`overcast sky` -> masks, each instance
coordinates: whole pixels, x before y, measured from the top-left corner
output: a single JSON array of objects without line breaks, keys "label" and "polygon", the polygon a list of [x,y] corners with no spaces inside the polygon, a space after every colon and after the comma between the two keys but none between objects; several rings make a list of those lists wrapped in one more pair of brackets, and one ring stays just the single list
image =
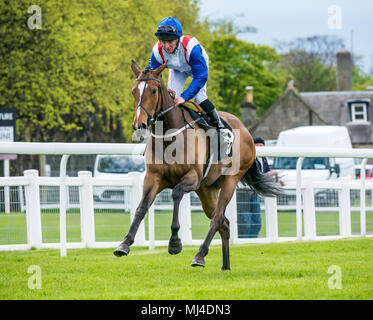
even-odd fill
[{"label": "overcast sky", "polygon": [[[236,17],[236,26],[252,26],[257,28],[257,33],[250,33],[239,35],[241,39],[258,44],[275,45],[275,39],[282,41],[289,41],[299,37],[333,34],[344,39],[347,49],[353,48],[355,54],[364,56],[361,65],[366,72],[373,71],[373,0],[266,0],[201,0],[201,17],[207,17],[211,20]],[[353,37],[350,36],[353,29]]]}]

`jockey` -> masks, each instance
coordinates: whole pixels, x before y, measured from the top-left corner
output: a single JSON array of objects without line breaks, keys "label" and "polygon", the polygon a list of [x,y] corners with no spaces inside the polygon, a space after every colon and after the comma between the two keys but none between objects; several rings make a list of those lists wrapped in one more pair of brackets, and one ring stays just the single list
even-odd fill
[{"label": "jockey", "polygon": [[[151,56],[149,66],[153,70],[157,68],[162,64],[166,62],[169,69],[169,73],[168,90],[174,94],[174,101],[176,106],[192,99],[202,107],[211,120],[213,125],[219,130],[225,128],[219,117],[214,105],[208,98],[206,92],[206,84],[208,77],[208,65],[209,59],[207,53],[195,37],[182,35],[182,27],[178,19],[171,17],[167,17],[159,23],[155,34],[159,41],[154,45]],[[189,76],[193,78],[188,88],[184,92],[183,89],[186,81]],[[223,135],[224,137],[224,130],[222,130]]]}]

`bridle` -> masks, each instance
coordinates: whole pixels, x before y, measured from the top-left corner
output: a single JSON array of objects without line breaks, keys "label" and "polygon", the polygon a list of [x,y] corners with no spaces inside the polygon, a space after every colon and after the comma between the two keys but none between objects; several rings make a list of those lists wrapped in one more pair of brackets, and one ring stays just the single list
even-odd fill
[{"label": "bridle", "polygon": [[176,107],[173,105],[165,110],[163,110],[163,97],[160,79],[154,78],[137,78],[136,81],[145,81],[145,82],[154,80],[158,82],[158,98],[157,103],[154,114],[152,115],[142,104],[144,95],[147,87],[147,83],[145,83],[144,89],[140,98],[140,100],[136,110],[139,108],[143,109],[146,113],[148,117],[147,120],[147,124],[149,128],[150,124],[155,124],[158,119],[171,110]]},{"label": "bridle", "polygon": [[[139,103],[136,109],[140,108],[144,110],[148,116],[147,120],[147,124],[148,128],[151,124],[155,124],[159,118],[160,118],[165,114],[175,108],[174,104],[163,111],[163,97],[160,79],[154,78],[137,78],[136,81],[149,81],[153,80],[158,82],[158,99],[154,114],[153,115],[142,105],[144,94],[146,90],[146,82],[139,102]],[[172,133],[164,135],[158,135],[152,132],[151,131],[151,136],[155,138],[166,139],[174,137],[188,128],[193,128],[193,124],[195,124],[198,120],[194,120],[188,124],[188,122],[182,127],[176,131]],[[185,122],[185,117],[184,120]]]}]

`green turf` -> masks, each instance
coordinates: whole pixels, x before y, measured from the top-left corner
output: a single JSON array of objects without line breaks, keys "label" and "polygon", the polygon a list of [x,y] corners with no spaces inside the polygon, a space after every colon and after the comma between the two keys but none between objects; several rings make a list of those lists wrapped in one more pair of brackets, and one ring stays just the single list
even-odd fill
[{"label": "green turf", "polygon": [[[296,242],[287,243],[236,245],[231,246],[231,271],[221,271],[221,246],[211,246],[206,261],[206,268],[194,268],[189,265],[198,248],[187,246],[179,255],[173,256],[169,255],[165,247],[157,248],[153,253],[146,248],[132,248],[129,256],[118,258],[112,255],[112,249],[84,249],[68,250],[67,257],[60,258],[58,250],[35,250],[19,252],[0,252],[0,299],[173,299],[352,299],[373,299],[373,261],[372,256],[373,238],[357,238],[332,241]],[[33,274],[28,274],[28,268],[33,265],[39,266],[41,271],[41,289],[29,289],[28,284]],[[341,289],[328,288],[328,283],[334,283],[328,271],[331,266],[337,266],[341,272]]]},{"label": "green turf", "polygon": [[[104,211],[96,210],[95,215],[95,225],[96,241],[120,241],[128,231],[130,224],[130,218],[129,214],[119,210],[106,210]],[[26,215],[23,213],[14,213],[8,214],[0,213],[0,244],[18,244],[27,243],[26,220]],[[42,212],[42,237],[44,243],[52,243],[59,242],[59,215],[57,210],[52,212]],[[316,212],[317,236],[331,235],[335,235],[339,234],[339,217],[338,212]],[[171,234],[170,227],[172,219],[172,215],[171,211],[160,211],[155,213],[155,240],[168,240]],[[296,237],[296,216],[295,212],[284,212],[280,211],[278,215],[278,233],[280,237]],[[70,242],[81,242],[80,229],[80,215],[78,210],[72,210],[67,213],[67,240]],[[209,219],[205,216],[203,212],[192,212],[192,233],[193,239],[204,239],[209,229]],[[360,233],[360,212],[351,212],[351,225],[353,233]],[[373,212],[369,211],[366,214],[367,223],[365,228],[369,231],[373,231]],[[259,237],[266,237],[265,215],[262,211],[262,226]],[[145,224],[146,237],[148,240],[148,215],[146,215]],[[220,238],[217,234],[215,238]]]}]

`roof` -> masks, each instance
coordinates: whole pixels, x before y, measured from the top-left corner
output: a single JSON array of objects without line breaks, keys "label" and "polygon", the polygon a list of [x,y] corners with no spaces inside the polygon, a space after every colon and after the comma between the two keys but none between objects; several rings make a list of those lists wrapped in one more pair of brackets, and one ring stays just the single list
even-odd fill
[{"label": "roof", "polygon": [[350,95],[354,96],[355,95],[359,95],[359,96],[369,94],[373,96],[373,91],[327,91],[323,92],[304,92],[298,93],[302,96],[313,96],[332,95]]},{"label": "roof", "polygon": [[299,93],[299,96],[310,105],[312,106],[315,111],[331,125],[346,125],[350,120],[349,112],[347,102],[350,100],[355,99],[360,100],[365,99],[369,99],[373,106],[373,91],[342,91],[340,92],[319,92]]},{"label": "roof", "polygon": [[292,96],[297,99],[298,99],[299,102],[305,106],[305,108],[313,112],[316,117],[323,123],[328,124],[328,122],[305,100],[296,92],[296,89],[292,88],[288,88],[279,98],[263,115],[252,129],[253,131],[271,114],[275,108],[279,107],[285,99],[286,99],[290,96]]},{"label": "roof", "polygon": [[294,88],[288,88],[282,95],[264,114],[254,127],[254,132],[276,108],[281,106],[286,99],[290,98],[294,100],[299,107],[303,106],[307,109],[311,110],[316,117],[325,125],[344,126],[348,128],[352,143],[364,145],[373,143],[372,106],[370,109],[369,114],[370,119],[368,122],[360,123],[351,122],[348,103],[352,100],[360,100],[370,101],[370,105],[373,106],[373,91],[339,91],[317,92],[304,92],[298,93]]}]

